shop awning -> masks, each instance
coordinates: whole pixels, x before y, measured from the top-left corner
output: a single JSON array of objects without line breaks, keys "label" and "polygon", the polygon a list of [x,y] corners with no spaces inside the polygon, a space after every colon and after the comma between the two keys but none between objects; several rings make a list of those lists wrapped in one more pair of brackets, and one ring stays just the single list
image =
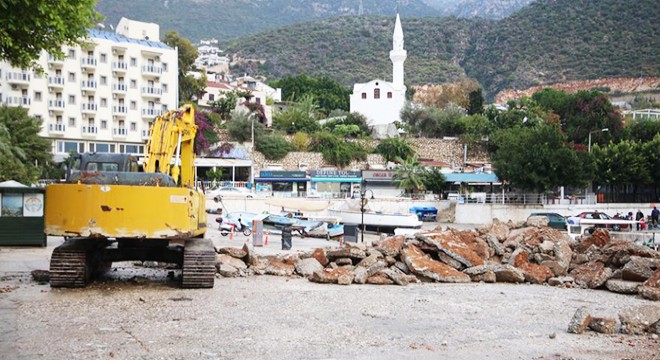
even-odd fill
[{"label": "shop awning", "polygon": [[498,184],[501,182],[494,173],[450,173],[448,174],[444,174],[446,182],[475,184],[478,183],[489,183]]},{"label": "shop awning", "polygon": [[358,183],[362,182],[360,178],[332,178],[312,177],[311,180],[313,182],[320,182],[339,183]]},{"label": "shop awning", "polygon": [[258,177],[253,180],[256,182],[307,182],[311,180],[308,178],[266,178]]}]

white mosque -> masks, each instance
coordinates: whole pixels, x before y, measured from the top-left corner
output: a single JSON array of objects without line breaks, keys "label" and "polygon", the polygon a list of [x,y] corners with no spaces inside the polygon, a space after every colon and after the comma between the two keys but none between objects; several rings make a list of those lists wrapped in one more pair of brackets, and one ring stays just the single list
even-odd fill
[{"label": "white mosque", "polygon": [[356,83],[353,88],[353,92],[350,96],[350,112],[358,112],[366,117],[369,125],[372,126],[377,133],[387,132],[396,136],[396,131],[392,134],[391,129],[387,129],[396,121],[400,121],[400,112],[405,103],[406,86],[404,84],[404,63],[407,57],[407,52],[404,48],[404,39],[399,14],[397,14],[393,36],[393,47],[389,54],[393,65],[393,78],[391,83],[380,79],[376,79],[366,83]]}]

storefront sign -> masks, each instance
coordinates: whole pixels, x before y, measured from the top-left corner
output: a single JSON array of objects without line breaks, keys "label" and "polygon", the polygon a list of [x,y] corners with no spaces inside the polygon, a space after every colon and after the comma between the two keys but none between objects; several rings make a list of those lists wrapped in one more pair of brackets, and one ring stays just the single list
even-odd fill
[{"label": "storefront sign", "polygon": [[363,179],[367,181],[372,180],[389,181],[393,181],[394,177],[395,177],[396,173],[395,171],[375,171],[371,170],[369,171],[363,171],[362,174]]},{"label": "storefront sign", "polygon": [[306,176],[306,172],[304,171],[272,171],[268,170],[270,171],[260,171],[260,177],[263,178],[274,178],[272,179],[281,178],[305,178]]},{"label": "storefront sign", "polygon": [[329,170],[311,170],[311,178],[361,178],[361,172],[359,171]]}]

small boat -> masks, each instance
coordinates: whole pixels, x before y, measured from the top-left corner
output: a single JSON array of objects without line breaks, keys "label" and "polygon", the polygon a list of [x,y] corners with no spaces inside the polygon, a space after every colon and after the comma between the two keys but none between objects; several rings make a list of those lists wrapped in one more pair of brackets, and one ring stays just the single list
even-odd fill
[{"label": "small boat", "polygon": [[263,220],[264,224],[268,225],[279,226],[289,226],[295,224],[297,221],[297,219],[290,217],[280,215],[270,214]]},{"label": "small boat", "polygon": [[329,208],[327,211],[328,215],[340,217],[342,224],[362,225],[363,223],[367,229],[376,231],[393,233],[394,229],[399,228],[421,228],[423,224],[414,213],[400,213],[396,212],[392,213],[373,210],[366,205],[364,213],[362,213],[360,205],[360,199],[351,200],[349,199],[335,207]]}]

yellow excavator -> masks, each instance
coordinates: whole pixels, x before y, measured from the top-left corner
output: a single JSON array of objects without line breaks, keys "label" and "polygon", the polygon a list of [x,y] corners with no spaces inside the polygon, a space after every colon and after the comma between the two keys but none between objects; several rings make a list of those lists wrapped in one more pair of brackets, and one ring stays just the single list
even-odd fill
[{"label": "yellow excavator", "polygon": [[143,166],[144,171],[140,171],[137,159],[133,155],[109,153],[90,153],[74,154],[70,157],[65,182],[50,185],[46,188],[45,231],[47,235],[65,237],[65,242],[54,249],[50,264],[50,283],[52,287],[84,287],[98,274],[109,269],[113,261],[154,261],[179,264],[181,268],[182,288],[212,288],[215,280],[215,251],[211,240],[204,238],[206,230],[205,195],[195,186],[194,157],[194,141],[197,128],[194,122],[194,107],[187,105],[178,110],[170,111],[156,118],[150,129]]}]

